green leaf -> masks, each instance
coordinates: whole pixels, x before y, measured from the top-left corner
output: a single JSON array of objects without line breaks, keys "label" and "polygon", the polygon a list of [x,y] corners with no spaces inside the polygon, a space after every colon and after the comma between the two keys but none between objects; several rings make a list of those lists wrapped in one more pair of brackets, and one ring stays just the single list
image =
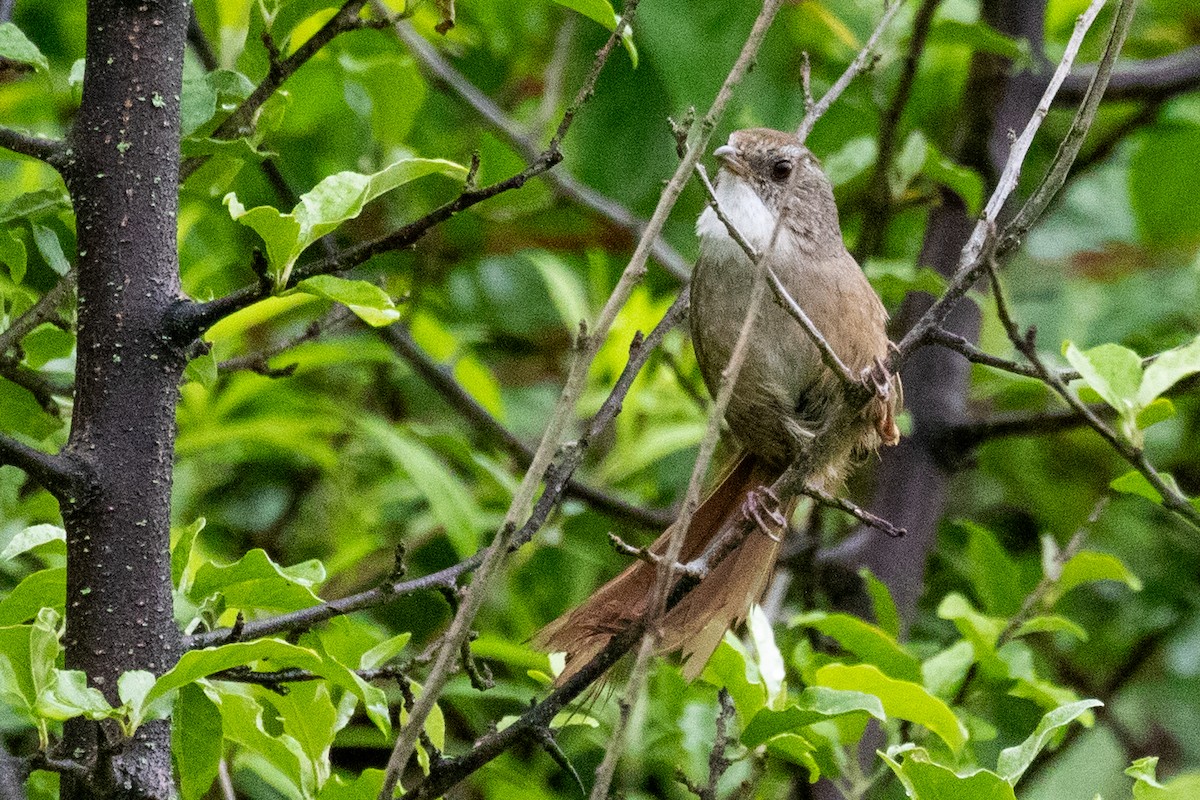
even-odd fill
[{"label": "green leaf", "polygon": [[767,750],[769,754],[804,767],[808,770],[810,783],[818,780],[822,774],[821,768],[814,756],[816,749],[811,741],[800,735],[792,733],[785,733],[774,737],[767,742]]},{"label": "green leaf", "polygon": [[1089,699],[1062,706],[1044,715],[1034,732],[1021,744],[1004,750],[1000,753],[996,771],[1014,787],[1036,757],[1059,729],[1066,726],[1092,708],[1104,705],[1100,700]]},{"label": "green leaf", "polygon": [[381,791],[386,771],[379,769],[366,769],[352,779],[344,778],[339,775],[334,775],[322,788],[316,800],[360,800],[367,798],[377,797]]},{"label": "green leaf", "polygon": [[348,280],[331,275],[319,275],[301,281],[288,294],[295,292],[305,293],[331,300],[343,304],[362,320],[374,327],[382,327],[390,324],[400,318],[400,314],[391,298],[380,288],[374,284],[364,280]]},{"label": "green leaf", "polygon": [[1017,70],[1033,66],[1028,40],[1006,36],[982,21],[968,23],[951,18],[942,18],[935,22],[930,33],[931,40],[943,43],[965,46],[976,52],[992,53],[1014,62],[1013,68]]},{"label": "green leaf", "polygon": [[64,252],[57,234],[52,229],[37,223],[31,223],[31,229],[36,248],[51,269],[61,276],[66,275],[70,270],[71,266]]},{"label": "green leaf", "polygon": [[878,146],[873,136],[864,136],[851,139],[845,142],[840,149],[824,158],[824,171],[834,187],[838,187],[851,181],[863,174],[875,163],[878,155]]},{"label": "green leaf", "polygon": [[582,284],[578,277],[563,261],[546,251],[528,251],[522,255],[537,268],[541,275],[554,306],[568,332],[573,335],[578,329],[580,322],[589,319],[586,295]]},{"label": "green leaf", "polygon": [[409,158],[400,160],[373,174],[342,172],[327,177],[301,198],[291,213],[285,214],[270,206],[260,206],[247,210],[232,191],[223,199],[234,219],[256,231],[265,242],[270,272],[277,292],[285,288],[296,260],[307,247],[348,220],[356,218],[370,201],[399,186],[430,174],[440,174],[460,180],[466,177],[467,169],[461,165],[442,159]]},{"label": "green leaf", "polygon": [[864,713],[884,722],[887,718],[882,703],[878,697],[858,691],[832,689],[813,685],[802,692],[797,702],[781,710],[761,708],[745,727],[741,737],[742,743],[748,747],[754,747],[781,733],[790,732],[812,723],[849,714]]},{"label": "green leaf", "polygon": [[898,639],[900,632],[900,620],[897,608],[887,585],[874,576],[868,569],[864,568],[859,571],[859,575],[862,580],[872,600],[874,615],[880,628],[893,639]]},{"label": "green leaf", "polygon": [[786,681],[784,660],[776,642],[770,622],[762,608],[757,603],[752,606],[747,619],[747,625],[757,656],[757,666],[767,692],[768,704],[775,708],[780,701],[786,701]]},{"label": "green leaf", "polygon": [[312,560],[288,567],[282,567],[271,560],[264,550],[256,548],[248,552],[235,563],[223,566],[208,561],[200,566],[188,591],[188,598],[198,604],[214,593],[221,592],[228,605],[234,608],[266,610],[288,612],[318,604],[320,600],[312,588],[325,580],[325,569],[319,561]]},{"label": "green leaf", "polygon": [[[171,559],[171,567],[172,583],[177,589],[186,593],[190,587],[192,582],[188,573],[188,568],[197,536],[207,526],[205,517],[199,517],[190,525],[180,528],[176,527],[172,529]],[[185,575],[189,577],[186,581]]]},{"label": "green leaf", "polygon": [[738,640],[727,632],[701,673],[700,679],[719,688],[725,688],[728,692],[740,719],[744,722],[751,720],[767,703],[767,690],[761,679],[753,673],[751,663]]},{"label": "green leaf", "polygon": [[923,748],[912,748],[904,752],[902,764],[888,754],[878,750],[878,754],[893,771],[903,786],[908,797],[915,800],[1017,800],[1011,785],[995,773],[983,769],[960,775],[948,767],[935,763]]},{"label": "green leaf", "polygon": [[909,653],[882,629],[849,614],[837,613],[812,612],[795,617],[789,624],[793,627],[801,625],[813,628],[837,641],[843,648],[865,662],[876,665],[885,673],[897,679],[915,682],[920,682],[921,670],[920,661]]},{"label": "green leaf", "polygon": [[329,752],[338,729],[337,722],[338,713],[330,698],[328,687],[318,681],[289,686],[288,694],[278,699],[272,697],[272,703],[279,713],[284,733],[299,743],[318,787],[328,780],[330,773]]},{"label": "green leaf", "polygon": [[990,677],[1004,677],[1005,669],[1002,663],[996,659],[996,644],[1007,623],[1004,619],[992,617],[979,613],[964,596],[956,592],[951,592],[945,596],[938,606],[937,613],[939,617],[952,621],[966,640],[971,644],[974,651],[975,658]]},{"label": "green leaf", "polygon": [[[555,0],[558,4],[573,10],[601,25],[611,32],[615,30],[621,18],[615,12],[608,0]],[[632,29],[627,25],[622,35],[622,42],[629,55],[634,68],[638,67],[638,53],[633,41]]]},{"label": "green leaf", "polygon": [[173,757],[177,765],[182,800],[200,800],[207,792],[217,775],[224,748],[221,715],[219,708],[198,685],[190,684],[181,688],[176,701],[171,729]]},{"label": "green leaf", "polygon": [[921,170],[927,159],[928,140],[920,130],[914,130],[908,136],[895,157],[887,177],[892,197],[898,197],[905,191],[911,182]]},{"label": "green leaf", "polygon": [[1143,430],[1153,425],[1174,417],[1177,412],[1172,400],[1160,397],[1153,400],[1147,405],[1138,411],[1134,422],[1138,428]]},{"label": "green leaf", "polygon": [[75,336],[70,332],[62,330],[59,326],[49,323],[44,323],[36,327],[22,338],[21,345],[25,355],[25,364],[34,369],[39,369],[51,361],[69,356],[73,352],[75,345]]},{"label": "green leaf", "polygon": [[15,62],[32,65],[36,70],[44,72],[49,71],[49,65],[45,57],[37,46],[31,42],[17,26],[10,22],[4,22],[0,27],[0,56]]},{"label": "green leaf", "polygon": [[218,672],[241,666],[253,666],[261,670],[278,670],[288,668],[306,669],[349,691],[362,701],[369,718],[385,735],[391,730],[386,697],[381,690],[368,684],[343,665],[312,650],[273,639],[264,639],[251,642],[236,643],[186,652],[173,668],[158,679],[144,701],[149,704],[184,686]]},{"label": "green leaf", "polygon": [[1057,615],[1042,615],[1027,620],[1018,627],[1014,633],[1014,638],[1041,632],[1066,633],[1071,635],[1080,641],[1088,641],[1088,634],[1082,627],[1070,619]]},{"label": "green leaf", "polygon": [[1116,344],[1104,344],[1083,352],[1073,343],[1068,341],[1064,346],[1064,354],[1070,364],[1078,371],[1085,382],[1108,404],[1123,415],[1130,413],[1138,404],[1138,397],[1143,377],[1141,359],[1136,352]]},{"label": "green leaf", "polygon": [[[1136,470],[1132,470],[1110,482],[1110,488],[1123,493],[1141,496],[1156,503],[1163,503],[1163,497],[1158,488],[1151,484],[1144,474]],[[1159,476],[1166,485],[1181,493],[1177,483],[1172,475],[1160,472]],[[1193,505],[1198,501],[1192,500]]]},{"label": "green leaf", "polygon": [[232,105],[245,99],[254,90],[254,84],[246,76],[231,70],[219,69],[207,72],[185,68],[180,106],[182,136],[189,136],[213,118],[220,103]]},{"label": "green leaf", "polygon": [[828,688],[866,692],[879,698],[887,715],[910,721],[922,725],[937,735],[957,754],[966,742],[966,730],[947,705],[918,684],[889,677],[876,667],[868,664],[848,665],[834,663],[826,665],[817,670],[814,683]]},{"label": "green leaf", "polygon": [[113,708],[98,689],[88,686],[86,673],[78,670],[55,670],[51,681],[38,696],[36,711],[40,716],[57,721],[63,721],[80,716],[95,720],[110,718],[118,716],[117,710]]},{"label": "green leaf", "polygon": [[1087,583],[1108,580],[1125,583],[1131,590],[1140,591],[1142,587],[1142,581],[1135,575],[1116,557],[1110,554],[1084,550],[1073,557],[1063,566],[1062,572],[1055,586],[1055,596],[1060,597],[1076,587]]},{"label": "green leaf", "polygon": [[365,652],[360,659],[359,669],[373,669],[381,666],[393,660],[404,648],[412,637],[412,633],[406,632],[395,636],[391,637]]},{"label": "green leaf", "polygon": [[1200,336],[1187,345],[1162,353],[1150,364],[1145,368],[1137,398],[1139,406],[1147,407],[1164,392],[1181,380],[1200,371]]},{"label": "green leaf", "polygon": [[1157,757],[1146,757],[1135,761],[1124,773],[1135,779],[1133,790],[1134,800],[1194,800],[1200,796],[1200,772],[1185,773],[1177,776],[1164,785],[1157,780],[1156,775]]},{"label": "green leaf", "polygon": [[25,622],[37,616],[41,609],[46,608],[63,609],[65,605],[66,568],[51,568],[39,570],[28,575],[0,601],[0,625],[11,625]]},{"label": "green leaf", "polygon": [[59,526],[48,524],[38,524],[27,527],[19,533],[14,536],[0,553],[0,561],[10,560],[20,555],[52,542],[62,543],[57,546],[53,550],[61,554],[65,552],[65,530]]},{"label": "green leaf", "polygon": [[186,380],[195,382],[207,389],[211,389],[215,386],[218,376],[218,361],[214,352],[210,348],[209,352],[192,359],[188,363],[183,374]]},{"label": "green leaf", "polygon": [[136,729],[144,720],[164,719],[169,715],[173,704],[173,697],[160,697],[156,703],[148,706],[146,699],[156,680],[154,674],[143,669],[124,672],[118,679],[118,693],[128,717],[130,730]]},{"label": "green leaf", "polygon": [[365,434],[389,452],[429,504],[433,516],[444,528],[451,543],[460,557],[467,557],[477,549],[483,513],[462,480],[447,468],[438,455],[406,431],[395,428],[375,418],[362,420],[361,426]]},{"label": "green leaf", "polygon": [[0,261],[8,267],[10,275],[14,284],[20,284],[26,274],[28,258],[27,251],[24,241],[12,230],[5,230],[0,235]]},{"label": "green leaf", "polygon": [[283,796],[297,800],[309,797],[316,792],[316,777],[301,745],[292,736],[279,732],[278,722],[272,718],[272,733],[266,730],[263,705],[255,698],[264,691],[256,687],[223,687],[219,692],[206,690],[206,695],[220,707],[224,738],[241,747],[244,755],[255,758],[256,772]]},{"label": "green leaf", "polygon": [[954,696],[975,660],[975,647],[967,640],[960,641],[926,659],[922,666],[922,683],[934,695],[945,698],[950,698]]},{"label": "green leaf", "polygon": [[1024,596],[1019,568],[998,541],[992,532],[969,521],[962,520],[955,523],[969,532],[969,536],[966,551],[972,585],[985,610],[998,616],[1010,616],[1020,609]]}]

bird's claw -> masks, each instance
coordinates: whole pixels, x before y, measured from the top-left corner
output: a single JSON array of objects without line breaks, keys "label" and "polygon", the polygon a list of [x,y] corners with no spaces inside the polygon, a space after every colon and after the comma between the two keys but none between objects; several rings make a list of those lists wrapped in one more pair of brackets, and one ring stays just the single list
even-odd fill
[{"label": "bird's claw", "polygon": [[783,541],[777,532],[787,528],[788,521],[780,511],[781,502],[776,494],[768,486],[760,486],[748,492],[741,509],[743,517],[748,520],[753,521],[764,535],[776,542]]},{"label": "bird's claw", "polygon": [[863,383],[871,388],[876,396],[886,398],[891,392],[891,376],[882,359],[877,358],[872,365],[864,369],[861,374],[861,379]]}]

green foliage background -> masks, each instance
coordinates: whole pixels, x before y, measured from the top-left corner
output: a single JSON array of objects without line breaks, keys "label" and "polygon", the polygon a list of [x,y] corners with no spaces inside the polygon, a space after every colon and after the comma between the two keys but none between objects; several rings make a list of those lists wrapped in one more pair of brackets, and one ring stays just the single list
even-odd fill
[{"label": "green foliage background", "polygon": [[[897,689],[878,684],[890,743],[912,741],[964,775],[1026,739],[1047,711],[1082,698],[1102,698],[1103,711],[1077,709],[1088,728],[1053,729],[1046,743],[1063,747],[1037,763],[1017,789],[1022,800],[1131,796],[1130,761],[1158,755],[1163,776],[1200,768],[1200,537],[1142,496],[1118,495],[1088,533],[1083,569],[1080,587],[1055,592],[1045,627],[995,650],[996,637],[1043,576],[1043,537],[1064,545],[1126,465],[1089,430],[991,440],[960,462],[918,616],[898,646],[885,601],[872,627],[833,613],[828,596],[799,565],[774,627],[747,649],[724,645],[705,680],[686,686],[673,665],[656,666],[641,726],[629,744],[619,783],[628,797],[686,797],[675,768],[702,782],[714,736],[718,683],[730,685],[743,741],[761,707],[782,715],[789,702],[770,655],[777,646],[796,709],[817,703],[807,686],[870,688],[874,673],[921,684],[958,718],[938,723],[934,702],[899,711]],[[283,612],[372,587],[393,571],[395,546],[404,543],[408,575],[426,574],[472,554],[497,528],[522,469],[446,405],[373,330],[349,317],[269,360],[295,371],[278,378],[213,366],[288,341],[330,311],[331,301],[303,292],[261,302],[217,325],[181,392],[175,486],[179,623],[190,628]],[[449,220],[410,251],[378,257],[352,275],[381,285],[418,344],[520,439],[534,443],[562,384],[576,321],[595,314],[629,255],[631,236],[533,182]],[[1200,95],[1180,95],[1074,179],[1005,274],[1020,320],[1037,325],[1042,345],[1119,343],[1147,355],[1190,342],[1200,330],[1196,259],[1200,243]],[[256,280],[249,255],[261,239],[231,217],[221,198],[290,210],[254,163],[269,156],[297,194],[339,171],[373,173],[406,156],[480,162],[480,184],[520,171],[524,163],[466,105],[423,78],[412,58],[388,30],[342,35],[294,76],[264,110],[253,145],[227,145],[185,184],[178,222],[183,288],[194,298],[217,297]],[[401,704],[395,681],[364,688],[342,677],[292,686],[288,695],[230,682],[182,682],[176,705],[177,756],[185,799],[209,792],[218,756],[227,757],[239,795],[254,797],[362,797],[390,747],[363,707]],[[644,0],[634,29],[638,60],[617,52],[564,145],[564,170],[644,216],[677,161],[665,119],[707,105],[742,43],[757,8],[712,0]],[[452,755],[542,693],[549,662],[524,644],[530,635],[621,567],[605,533],[645,542],[653,535],[571,499],[512,564],[480,619],[473,652],[496,672],[497,686],[481,694],[459,675],[444,695],[430,735]],[[544,141],[607,32],[563,3],[475,0],[458,3],[457,27],[440,38],[432,6],[418,6],[414,24],[476,85]],[[980,47],[1027,59],[1017,45],[980,25],[975,2],[946,0],[936,19],[906,115],[894,189],[903,206],[890,229],[884,257],[865,266],[890,307],[930,278],[914,269],[929,208],[941,183],[978,204],[984,179],[948,161],[969,60]],[[679,501],[704,424],[703,390],[685,334],[675,330],[635,384],[611,435],[594,444],[582,476],[634,503],[664,509]],[[794,127],[802,112],[799,52],[811,53],[814,86],[823,91],[861,46],[880,12],[877,1],[808,2],[786,7],[717,136],[747,126]],[[59,178],[39,162],[0,153],[1,297],[11,321],[54,284],[74,253],[73,219]],[[0,547],[16,539],[0,570],[0,636],[52,635],[60,609],[63,552],[52,536],[21,552],[31,526],[61,523],[55,502],[11,466],[0,468]],[[875,705],[862,698],[858,707],[801,723],[759,718],[765,748],[742,747],[721,792],[753,777],[756,796],[773,797],[814,768],[883,799],[904,793],[879,761],[873,786],[848,757]],[[48,67],[0,85],[0,119],[15,127],[61,137],[77,108],[85,26],[82,2],[18,3],[14,21],[44,53]],[[848,242],[857,237],[880,115],[899,73],[909,28],[904,12],[880,47],[882,59],[819,123],[809,143],[834,178]],[[199,0],[195,12],[224,71],[212,79],[190,52],[185,68],[185,152],[200,152],[206,134],[266,72],[261,4],[247,0]],[[444,598],[429,592],[331,622],[293,643],[341,669],[418,656],[450,618]],[[656,269],[622,314],[592,373],[578,412],[585,418],[608,394],[636,330],[648,330],[672,301],[678,281]],[[471,779],[470,797],[576,797],[573,778],[532,746],[505,755]],[[455,180],[431,175],[386,194],[333,234],[343,244],[372,238],[422,214],[459,191]],[[1176,415],[1145,430],[1148,455],[1192,497],[1200,493],[1196,399],[1174,397]],[[1125,53],[1141,59],[1173,52],[1200,40],[1200,4],[1146,0]],[[43,404],[18,384],[0,378],[0,429],[54,450],[66,439],[69,403]],[[599,690],[565,724],[559,741],[585,782],[598,762],[616,709],[610,690]],[[968,403],[978,417],[1054,407],[1042,384],[976,367]],[[8,650],[0,726],[11,751],[27,752],[58,723],[12,698],[21,661]],[[22,341],[23,365],[59,388],[71,380],[73,335],[44,325]],[[333,11],[318,0],[280,1],[271,32],[287,53]],[[908,780],[961,782],[926,797],[1001,797],[923,763],[920,751],[895,758]],[[668,226],[666,237],[690,259],[702,194],[690,185]],[[1050,58],[1059,52],[1084,1],[1050,0],[1046,30]],[[1036,177],[1070,118],[1055,110],[1025,169]],[[1135,797],[1193,797],[1183,782],[1156,790],[1153,764],[1141,763]],[[980,296],[988,352],[1010,351],[987,297]],[[1137,106],[1106,105],[1093,140],[1119,128]],[[826,512],[818,518],[818,541],[834,544],[850,524]],[[272,643],[275,668],[308,659]],[[35,797],[54,790],[52,777],[38,771],[29,785]],[[970,663],[977,674],[965,698],[956,689]],[[560,94],[547,74],[553,58],[563,71]],[[1092,34],[1081,58],[1095,61],[1100,35]],[[565,52],[556,53],[556,35],[570,25]]]}]

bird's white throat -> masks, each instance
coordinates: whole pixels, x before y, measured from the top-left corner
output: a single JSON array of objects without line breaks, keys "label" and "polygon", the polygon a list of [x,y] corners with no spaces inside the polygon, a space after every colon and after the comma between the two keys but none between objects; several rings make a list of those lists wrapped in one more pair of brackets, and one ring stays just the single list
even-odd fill
[{"label": "bird's white throat", "polygon": [[[747,242],[761,253],[770,243],[776,223],[776,214],[764,204],[759,196],[747,182],[730,173],[721,174],[715,193],[720,209]],[[741,248],[729,233],[727,228],[710,206],[703,211],[698,220],[696,229],[702,248],[715,257],[747,259]]]}]

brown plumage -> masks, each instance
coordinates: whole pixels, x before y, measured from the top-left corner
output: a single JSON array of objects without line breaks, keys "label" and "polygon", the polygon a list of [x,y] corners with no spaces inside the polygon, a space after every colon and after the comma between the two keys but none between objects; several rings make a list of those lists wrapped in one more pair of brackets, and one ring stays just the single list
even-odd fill
[{"label": "brown plumage", "polygon": [[[743,236],[761,253],[843,362],[854,374],[866,374],[887,358],[886,311],[843,242],[831,185],[814,157],[793,134],[764,129],[737,131],[715,153],[722,163],[715,187],[719,204]],[[773,482],[845,400],[840,380],[823,365],[817,348],[786,310],[769,298],[762,306],[725,416],[731,433],[743,454],[698,509],[685,533],[681,561],[693,559],[729,524],[740,519],[749,492]],[[741,622],[765,589],[780,546],[772,531],[752,533],[663,619],[660,652],[683,651],[687,678],[697,676],[727,629]],[[708,389],[715,395],[747,311],[755,267],[711,209],[706,209],[696,225],[702,248],[691,286],[691,330],[698,361]],[[585,603],[546,626],[534,638],[535,647],[569,654],[562,680],[588,662],[619,631],[646,611],[656,575],[655,566],[639,560],[598,590]],[[808,480],[830,491],[836,489],[854,456],[900,440],[895,420],[903,397],[898,377],[885,392],[873,398],[849,433],[813,469]],[[655,553],[665,552],[671,527],[650,548]],[[773,248],[770,241],[779,218],[783,221]],[[781,511],[789,517],[797,502],[791,499]]]}]

